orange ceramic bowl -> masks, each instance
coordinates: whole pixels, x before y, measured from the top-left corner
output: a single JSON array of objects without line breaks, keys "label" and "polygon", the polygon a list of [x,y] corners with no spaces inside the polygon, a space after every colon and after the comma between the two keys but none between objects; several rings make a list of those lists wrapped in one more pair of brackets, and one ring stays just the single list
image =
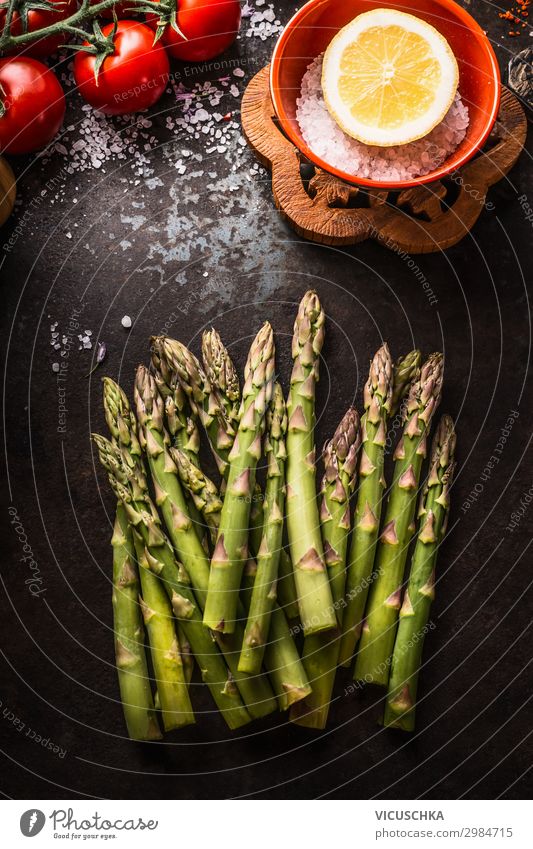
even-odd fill
[{"label": "orange ceramic bowl", "polygon": [[[461,7],[451,0],[406,0],[402,3],[384,0],[310,0],[290,20],[280,37],[273,52],[270,76],[270,90],[276,114],[285,133],[301,152],[317,166],[347,182],[369,188],[401,189],[431,182],[444,177],[464,165],[483,145],[489,135],[497,117],[500,95],[500,76],[496,57],[487,37],[472,17]],[[360,13],[385,6],[413,14],[433,25],[448,41],[456,57],[459,68],[459,91],[469,110],[469,123],[465,139],[453,154],[438,168],[422,177],[396,182],[375,181],[346,173],[332,166],[318,156],[306,145],[296,119],[296,101],[300,95],[301,81],[309,63],[324,50],[337,32]]]}]

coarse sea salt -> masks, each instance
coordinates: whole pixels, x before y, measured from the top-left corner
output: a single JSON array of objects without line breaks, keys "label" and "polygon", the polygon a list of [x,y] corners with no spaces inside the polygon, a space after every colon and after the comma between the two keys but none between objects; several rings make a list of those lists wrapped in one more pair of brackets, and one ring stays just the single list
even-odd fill
[{"label": "coarse sea salt", "polygon": [[[230,85],[230,76],[215,81],[195,81],[188,90],[182,81],[170,80],[163,112],[154,111],[148,115],[136,114],[108,118],[86,104],[82,106],[82,119],[76,126],[70,124],[59,139],[39,155],[45,167],[53,156],[60,156],[66,160],[64,169],[67,174],[95,170],[105,173],[108,163],[123,163],[132,170],[134,176],[143,178],[149,187],[155,184],[154,170],[150,155],[158,149],[165,160],[175,161],[185,138],[198,139],[205,137],[227,147],[240,135],[239,121],[231,120],[232,113],[220,113],[209,109],[219,105],[224,97],[239,98],[241,93],[237,82],[244,78],[245,72],[239,68],[234,68],[234,83]],[[67,89],[73,86],[72,71],[62,74],[62,81]],[[216,121],[222,122],[223,130],[216,135]],[[200,160],[203,154],[198,151],[190,156]],[[185,165],[181,162],[176,166],[178,171]],[[176,100],[172,105],[171,93]],[[164,114],[170,108],[171,114]]]},{"label": "coarse sea salt", "polygon": [[444,119],[425,137],[404,145],[388,147],[370,146],[356,140],[344,132],[329,113],[324,100],[321,83],[323,53],[308,66],[302,80],[301,95],[297,100],[296,117],[305,142],[314,153],[330,165],[352,175],[374,180],[391,182],[407,180],[428,174],[443,163],[457,148],[465,136],[469,121],[468,109],[458,93]]}]

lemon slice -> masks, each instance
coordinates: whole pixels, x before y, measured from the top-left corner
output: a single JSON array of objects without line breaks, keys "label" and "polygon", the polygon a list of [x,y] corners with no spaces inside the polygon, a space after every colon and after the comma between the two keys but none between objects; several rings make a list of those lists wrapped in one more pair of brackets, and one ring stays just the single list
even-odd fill
[{"label": "lemon slice", "polygon": [[389,146],[404,144],[425,136],[443,119],[455,96],[459,77],[456,59],[446,39],[432,26],[410,14],[383,8],[361,14],[338,32],[325,51],[322,74],[322,87],[327,108],[340,127],[350,136],[369,145]]}]

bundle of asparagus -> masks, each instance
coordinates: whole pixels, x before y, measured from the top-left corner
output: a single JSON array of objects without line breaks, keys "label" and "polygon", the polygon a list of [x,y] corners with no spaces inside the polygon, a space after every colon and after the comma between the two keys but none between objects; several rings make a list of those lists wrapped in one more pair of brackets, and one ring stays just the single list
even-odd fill
[{"label": "bundle of asparagus", "polygon": [[[351,406],[323,451],[324,474],[319,498],[316,489],[315,437],[315,393],[326,318],[316,292],[306,292],[297,312],[292,343],[293,366],[287,403],[275,374],[274,330],[267,321],[253,340],[247,359],[242,390],[235,365],[215,329],[203,333],[201,362],[184,344],[164,336],[151,338],[151,369],[139,365],[134,384],[135,414],[123,390],[109,378],[104,378],[104,411],[111,438],[92,435],[117,501],[113,540],[113,604],[116,662],[121,698],[129,736],[137,740],[160,740],[159,716],[165,731],[195,722],[194,693],[190,686],[194,663],[230,730],[279,710],[290,711],[290,721],[313,728],[325,728],[338,666],[348,666],[360,640],[354,676],[389,686],[384,725],[412,730],[423,639],[414,638],[427,625],[437,550],[445,531],[455,443],[454,423],[445,415],[438,428],[419,516],[419,527],[408,584],[400,611],[404,572],[414,525],[415,502],[432,418],[441,396],[442,356],[434,353],[420,369],[420,352],[412,351],[394,364],[384,343],[373,358],[364,392],[364,417]],[[379,537],[388,418],[399,410],[404,422],[383,527]],[[212,450],[221,479],[211,480],[202,467],[202,432]],[[359,477],[353,524],[350,503]],[[258,479],[263,465],[266,470],[264,489]]]}]

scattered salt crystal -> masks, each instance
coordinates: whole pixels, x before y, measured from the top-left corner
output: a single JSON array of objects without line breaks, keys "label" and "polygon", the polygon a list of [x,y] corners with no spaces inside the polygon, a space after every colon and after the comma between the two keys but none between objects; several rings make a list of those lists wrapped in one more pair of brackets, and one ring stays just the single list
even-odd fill
[{"label": "scattered salt crystal", "polygon": [[[235,113],[235,99],[240,99],[241,93],[235,82],[247,76],[244,68],[231,66],[218,80],[205,80],[189,83],[190,88],[175,78],[169,79],[168,90],[175,97],[173,114],[161,116],[161,124],[166,137],[154,133],[152,119],[146,115],[132,115],[118,116],[112,120],[85,104],[81,107],[81,120],[76,124],[68,124],[60,139],[40,156],[44,167],[55,156],[65,159],[64,170],[69,175],[92,170],[105,174],[107,162],[117,162],[131,168],[131,175],[139,179],[123,179],[129,186],[123,189],[124,194],[142,183],[150,190],[162,186],[162,181],[155,175],[150,154],[160,148],[171,167],[180,153],[177,144],[194,144],[193,139],[199,141],[199,153],[185,148],[181,150],[182,161],[175,168],[182,175],[186,172],[185,161],[201,161],[205,155],[222,154],[229,169],[236,152],[239,156],[246,143],[240,139],[240,124],[232,118]],[[258,12],[254,4],[245,2],[243,10],[249,22],[255,16],[251,34],[259,37],[274,35],[272,3],[262,3],[264,9]],[[60,74],[62,82],[67,89],[75,86],[70,66],[69,70]],[[50,197],[50,203],[63,200],[65,185],[60,185],[56,198]],[[64,237],[72,239],[74,235],[69,231]],[[231,111],[226,111],[230,105],[228,97],[232,98]]]},{"label": "scattered salt crystal", "polygon": [[[249,18],[249,24],[248,28],[245,32],[245,37],[258,37],[263,41],[270,37],[279,34],[283,28],[278,18],[277,20],[273,4],[269,3],[267,8],[263,11],[259,11],[255,10]],[[265,0],[260,3],[257,1],[256,6],[264,5]]]},{"label": "scattered salt crystal", "polygon": [[60,369],[59,363],[58,362],[54,362],[53,364],[52,362],[52,370],[54,373],[58,373]]},{"label": "scattered salt crystal", "polygon": [[131,328],[132,324],[132,321],[130,316],[128,315],[124,315],[121,320],[121,323],[124,328]]}]

